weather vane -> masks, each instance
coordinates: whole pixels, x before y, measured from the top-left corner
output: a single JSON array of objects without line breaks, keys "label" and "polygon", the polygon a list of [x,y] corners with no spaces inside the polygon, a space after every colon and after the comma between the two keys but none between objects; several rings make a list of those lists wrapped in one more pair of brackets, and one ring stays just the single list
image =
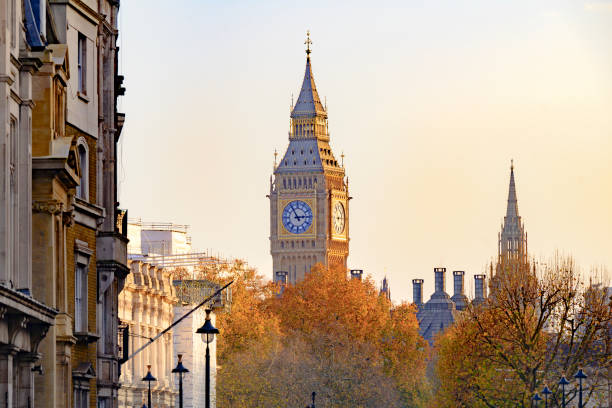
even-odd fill
[{"label": "weather vane", "polygon": [[307,53],[308,57],[311,52],[310,46],[312,45],[312,41],[310,39],[310,33],[308,29],[307,31],[307,38],[304,44],[306,45],[306,55]]}]

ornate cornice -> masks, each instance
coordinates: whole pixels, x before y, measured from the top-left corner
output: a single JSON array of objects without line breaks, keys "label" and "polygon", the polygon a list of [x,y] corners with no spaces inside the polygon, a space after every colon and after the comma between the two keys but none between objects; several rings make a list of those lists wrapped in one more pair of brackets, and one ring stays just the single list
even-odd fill
[{"label": "ornate cornice", "polygon": [[32,208],[33,212],[42,213],[47,213],[53,215],[58,215],[62,212],[64,204],[60,200],[37,200],[32,202]]}]

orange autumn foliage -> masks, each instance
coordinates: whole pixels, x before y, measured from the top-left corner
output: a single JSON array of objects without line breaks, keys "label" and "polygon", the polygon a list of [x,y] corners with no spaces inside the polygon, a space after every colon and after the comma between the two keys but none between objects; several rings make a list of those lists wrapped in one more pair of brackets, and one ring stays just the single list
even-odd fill
[{"label": "orange autumn foliage", "polygon": [[327,269],[318,264],[298,285],[287,285],[279,297],[280,286],[265,284],[253,270],[226,272],[208,270],[202,272],[202,278],[218,281],[234,278],[231,310],[217,314],[217,327],[221,330],[217,401],[224,407],[272,407],[305,406],[311,392],[316,389],[318,405],[333,407],[368,407],[383,403],[385,407],[426,406],[427,386],[425,380],[427,344],[418,334],[418,324],[413,306],[406,304],[395,306],[379,293],[371,279],[357,280],[347,279],[345,271]]},{"label": "orange autumn foliage", "polygon": [[[600,286],[582,281],[580,274],[572,258],[557,257],[547,263],[539,263],[532,268],[520,262],[510,263],[498,271],[491,283],[491,296],[479,307],[470,306],[460,320],[436,340],[437,363],[436,373],[440,383],[436,393],[436,407],[510,408],[531,406],[533,395],[547,385],[552,391],[548,405],[558,407],[560,399],[559,379],[563,376],[571,380],[580,367],[588,374],[587,384],[589,391],[584,397],[589,406],[600,406],[609,396],[605,391],[610,384],[610,358],[612,346],[612,300],[606,290]],[[568,406],[573,406],[576,397],[575,392],[567,398]]]}]

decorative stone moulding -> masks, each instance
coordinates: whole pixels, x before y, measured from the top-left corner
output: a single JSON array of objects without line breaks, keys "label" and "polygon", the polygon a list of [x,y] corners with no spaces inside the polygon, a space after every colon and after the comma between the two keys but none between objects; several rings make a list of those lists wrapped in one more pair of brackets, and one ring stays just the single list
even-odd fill
[{"label": "decorative stone moulding", "polygon": [[44,201],[33,201],[32,208],[34,212],[43,213],[47,213],[52,215],[56,215],[62,212],[63,206],[63,202],[56,200],[48,200]]}]

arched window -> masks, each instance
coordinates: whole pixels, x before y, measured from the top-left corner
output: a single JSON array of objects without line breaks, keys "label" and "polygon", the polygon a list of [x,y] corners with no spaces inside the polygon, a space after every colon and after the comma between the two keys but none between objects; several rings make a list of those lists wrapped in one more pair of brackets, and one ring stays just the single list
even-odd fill
[{"label": "arched window", "polygon": [[89,150],[86,142],[82,137],[77,144],[77,150],[79,158],[81,174],[81,178],[80,183],[77,187],[76,193],[77,197],[87,201],[89,201]]}]

